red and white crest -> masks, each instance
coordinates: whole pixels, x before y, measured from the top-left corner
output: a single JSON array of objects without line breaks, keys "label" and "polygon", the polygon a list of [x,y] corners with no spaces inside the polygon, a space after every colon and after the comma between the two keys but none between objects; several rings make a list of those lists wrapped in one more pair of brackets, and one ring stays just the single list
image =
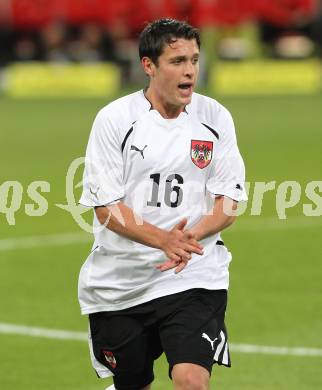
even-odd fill
[{"label": "red and white crest", "polygon": [[104,350],[101,352],[103,352],[105,359],[110,366],[114,369],[116,366],[116,360],[112,352]]},{"label": "red and white crest", "polygon": [[201,169],[202,169],[206,167],[210,164],[212,158],[213,146],[213,142],[209,141],[195,140],[191,140],[191,157],[192,161],[195,165]]}]

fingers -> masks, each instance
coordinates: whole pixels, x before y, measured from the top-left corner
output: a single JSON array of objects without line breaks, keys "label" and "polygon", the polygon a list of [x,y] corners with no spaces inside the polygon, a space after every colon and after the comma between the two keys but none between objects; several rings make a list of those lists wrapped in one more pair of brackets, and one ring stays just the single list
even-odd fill
[{"label": "fingers", "polygon": [[191,252],[180,248],[177,248],[175,251],[171,252],[167,252],[166,254],[170,262],[171,261],[175,262],[179,262],[182,260],[180,259],[190,260],[192,256],[191,257]]},{"label": "fingers", "polygon": [[176,252],[176,255],[180,256],[180,261],[181,259],[190,260],[192,256],[191,255],[191,251],[185,250],[187,249],[182,249],[178,248]]},{"label": "fingers", "polygon": [[180,259],[176,261],[172,260],[168,260],[163,263],[156,266],[154,267],[162,272],[163,272],[170,269],[174,268],[179,264],[181,260]]},{"label": "fingers", "polygon": [[180,222],[173,227],[173,229],[169,231],[162,244],[161,247],[166,256],[168,260],[163,263],[155,267],[161,271],[164,271],[169,269],[176,268],[175,272],[177,273],[182,271],[186,266],[188,262],[192,258],[192,254],[203,255],[203,247],[196,239],[194,234],[189,230],[184,230],[187,223],[187,219],[183,218]]},{"label": "fingers", "polygon": [[184,230],[184,236],[185,240],[187,240],[189,244],[194,246],[200,249],[201,250],[203,250],[203,248],[201,244],[196,240],[195,236],[190,230],[186,230],[185,232]]},{"label": "fingers", "polygon": [[189,244],[190,244],[200,249],[201,250],[203,250],[203,246],[196,240],[195,239],[191,239],[190,241],[189,239]]},{"label": "fingers", "polygon": [[198,243],[193,240],[194,241],[189,242],[183,241],[176,241],[174,242],[164,251],[168,259],[179,260],[182,258],[189,260],[191,259],[191,254],[194,253],[199,255],[203,255],[203,247]]},{"label": "fingers", "polygon": [[175,273],[179,273],[180,272],[185,268],[188,263],[188,260],[182,259],[181,259],[178,261],[168,260],[163,263],[156,266],[154,267],[157,269],[162,272],[175,268]]},{"label": "fingers", "polygon": [[185,268],[188,263],[189,262],[185,261],[182,258],[182,260],[179,264],[175,270],[175,272],[176,274],[180,272]]},{"label": "fingers", "polygon": [[187,252],[194,253],[200,255],[204,254],[203,253],[203,247],[198,241],[193,238],[187,240],[181,241],[182,249],[183,249]]},{"label": "fingers", "polygon": [[171,262],[171,261],[174,262],[180,262],[181,258],[181,256],[173,252],[174,253],[169,253],[168,256],[168,261]]},{"label": "fingers", "polygon": [[186,226],[187,222],[187,218],[184,218],[184,219],[180,221],[177,225],[175,225],[174,229],[177,229],[183,231],[185,226]]},{"label": "fingers", "polygon": [[191,253],[195,253],[199,255],[203,255],[203,250],[198,248],[203,248],[199,243],[197,248],[195,245],[188,244],[184,244],[184,249],[180,248],[176,248],[175,252],[167,252],[168,260],[161,264],[154,267],[161,271],[165,271],[176,267],[175,273],[181,272],[185,268],[189,261],[192,257]]},{"label": "fingers", "polygon": [[178,255],[180,259],[190,260],[193,252],[194,253],[199,255],[203,255],[203,250],[198,247],[200,246],[197,247],[188,243],[181,243],[181,245],[173,250],[173,251],[169,253],[169,251],[167,254],[169,259],[179,260],[178,259]]},{"label": "fingers", "polygon": [[190,244],[186,244],[184,248],[184,250],[189,252],[190,253],[194,253],[199,255],[203,255],[203,248],[200,246],[198,246]]}]

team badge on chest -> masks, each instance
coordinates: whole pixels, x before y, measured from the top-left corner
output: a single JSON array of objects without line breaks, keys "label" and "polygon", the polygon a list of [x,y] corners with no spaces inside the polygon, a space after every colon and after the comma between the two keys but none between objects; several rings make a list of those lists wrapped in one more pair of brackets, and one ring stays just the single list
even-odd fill
[{"label": "team badge on chest", "polygon": [[191,157],[192,161],[198,168],[202,169],[206,167],[210,164],[212,157],[213,146],[213,142],[209,141],[195,140],[191,140]]}]

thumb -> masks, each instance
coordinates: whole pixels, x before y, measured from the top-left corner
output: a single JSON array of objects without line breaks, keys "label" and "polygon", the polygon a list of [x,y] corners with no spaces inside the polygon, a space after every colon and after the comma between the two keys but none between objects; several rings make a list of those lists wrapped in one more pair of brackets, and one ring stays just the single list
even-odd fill
[{"label": "thumb", "polygon": [[176,230],[177,229],[183,231],[185,226],[186,226],[187,222],[187,218],[182,219],[177,225],[175,225]]}]

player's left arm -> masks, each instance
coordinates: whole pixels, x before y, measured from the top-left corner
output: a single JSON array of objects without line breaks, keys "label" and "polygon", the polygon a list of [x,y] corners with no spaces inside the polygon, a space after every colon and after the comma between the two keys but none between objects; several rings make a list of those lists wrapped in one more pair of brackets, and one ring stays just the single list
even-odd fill
[{"label": "player's left arm", "polygon": [[[240,154],[237,142],[233,120],[228,110],[222,107],[219,116],[218,126],[221,130],[218,142],[215,145],[214,156],[208,180],[206,184],[206,189],[208,193],[215,197],[215,203],[212,210],[205,215],[201,216],[200,220],[195,225],[185,232],[189,237],[197,240],[198,242],[223,230],[230,226],[235,220],[234,211],[236,210],[238,202],[247,200],[247,195],[244,184],[245,180],[245,169],[243,160]],[[171,268],[175,268],[175,272],[179,272],[187,265],[187,261],[181,259],[180,263],[174,264],[169,261],[159,265],[158,269],[164,271]]]},{"label": "player's left arm", "polygon": [[237,207],[237,202],[227,197],[223,196],[218,196],[215,200],[214,207],[208,215],[204,215],[199,221],[199,222],[190,229],[189,230],[190,234],[199,241],[220,232],[228,227],[234,223],[236,219],[235,211]]}]

